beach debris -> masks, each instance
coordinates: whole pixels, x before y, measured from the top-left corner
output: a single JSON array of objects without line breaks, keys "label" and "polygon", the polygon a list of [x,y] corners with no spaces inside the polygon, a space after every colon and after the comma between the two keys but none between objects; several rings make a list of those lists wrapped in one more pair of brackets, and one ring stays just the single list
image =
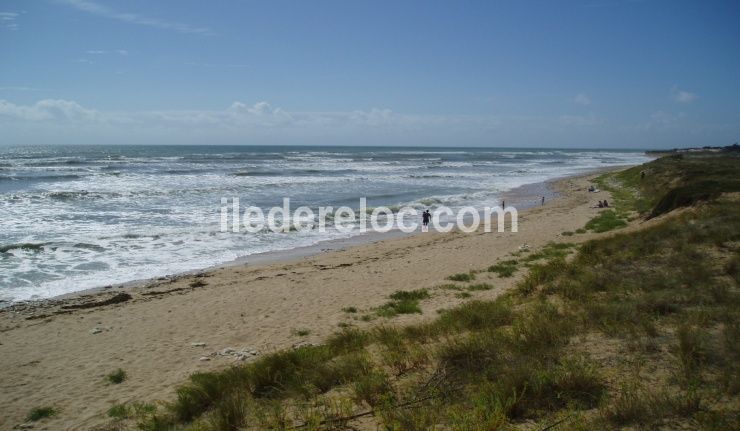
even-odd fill
[{"label": "beach debris", "polygon": [[232,358],[236,361],[244,361],[256,358],[261,353],[257,350],[252,348],[243,348],[239,350],[227,347],[221,350],[211,353],[207,356],[211,358],[218,357],[228,357]]},{"label": "beach debris", "polygon": [[204,356],[199,358],[199,361],[210,361],[210,357]]},{"label": "beach debris", "polygon": [[235,352],[234,358],[238,361],[245,361],[249,359],[256,358],[259,354],[259,352],[255,350],[246,349],[238,352]]},{"label": "beach debris", "polygon": [[97,326],[91,330],[90,333],[94,335],[97,334],[107,331],[111,331],[111,327],[101,326]]},{"label": "beach debris", "polygon": [[192,342],[191,345],[191,347],[205,347],[207,344],[204,342]]},{"label": "beach debris", "polygon": [[67,305],[60,308],[64,309],[85,309],[108,305],[116,304],[128,301],[133,298],[130,294],[121,292],[107,299],[100,301],[96,301],[86,302],[78,304]]},{"label": "beach debris", "polygon": [[163,295],[174,292],[189,290],[190,289],[179,287],[181,288],[175,288],[167,290],[161,291],[157,291],[143,292],[140,294],[144,296],[159,295]]},{"label": "beach debris", "polygon": [[296,343],[291,347],[294,349],[298,349],[304,347],[316,346],[317,344],[307,341],[301,341]]},{"label": "beach debris", "polygon": [[521,251],[525,250],[529,250],[530,249],[530,245],[525,243],[525,244],[520,245],[518,249]]}]

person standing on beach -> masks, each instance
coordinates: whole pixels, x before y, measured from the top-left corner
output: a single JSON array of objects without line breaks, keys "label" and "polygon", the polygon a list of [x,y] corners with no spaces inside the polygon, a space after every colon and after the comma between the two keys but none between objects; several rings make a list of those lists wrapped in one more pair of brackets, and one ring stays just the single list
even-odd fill
[{"label": "person standing on beach", "polygon": [[431,218],[431,215],[428,209],[422,213],[422,216],[423,228],[427,229],[428,227],[429,222]]},{"label": "person standing on beach", "polygon": [[544,206],[545,200],[545,196],[542,196],[541,201],[541,205]]}]

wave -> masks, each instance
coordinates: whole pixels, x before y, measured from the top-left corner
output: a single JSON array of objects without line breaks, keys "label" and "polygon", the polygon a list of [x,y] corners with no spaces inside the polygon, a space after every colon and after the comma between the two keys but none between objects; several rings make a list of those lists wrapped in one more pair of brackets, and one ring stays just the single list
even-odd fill
[{"label": "wave", "polygon": [[[90,200],[113,199],[128,196],[134,196],[139,193],[130,193],[106,192],[92,192],[85,190],[81,190],[77,191],[54,191],[42,193],[41,196],[31,196],[36,197],[47,198],[53,200],[59,201],[82,200],[80,199]],[[141,194],[146,193],[142,191]]]},{"label": "wave", "polygon": [[106,251],[106,248],[95,244],[83,243],[76,243],[72,245],[72,247],[81,249],[85,249],[87,250],[101,252]]},{"label": "wave", "polygon": [[242,177],[263,176],[280,176],[281,174],[277,172],[261,171],[252,171],[248,172],[237,172],[232,174],[232,176]]},{"label": "wave", "polygon": [[30,176],[20,176],[16,175],[14,176],[10,176],[4,175],[0,176],[0,181],[17,181],[21,180],[30,181],[36,181],[49,182],[56,181],[75,180],[83,178],[79,175],[71,174],[66,175],[52,175]]},{"label": "wave", "polygon": [[436,174],[438,175],[430,174],[425,175],[421,174],[422,175],[416,174],[411,174],[404,177],[407,178],[416,178],[423,179],[444,178],[458,178],[459,176],[452,175],[448,175]]},{"label": "wave", "polygon": [[43,251],[44,247],[49,243],[14,243],[16,244],[11,244],[0,246],[0,253],[6,253],[12,250],[26,250],[30,251],[37,252]]},{"label": "wave", "polygon": [[58,250],[60,247],[67,246],[73,248],[98,252],[102,252],[107,250],[105,247],[95,244],[81,242],[72,244],[41,242],[39,243],[17,243],[4,245],[0,246],[0,253],[7,253],[12,250],[22,250],[34,252],[42,252],[48,249],[52,251]]}]

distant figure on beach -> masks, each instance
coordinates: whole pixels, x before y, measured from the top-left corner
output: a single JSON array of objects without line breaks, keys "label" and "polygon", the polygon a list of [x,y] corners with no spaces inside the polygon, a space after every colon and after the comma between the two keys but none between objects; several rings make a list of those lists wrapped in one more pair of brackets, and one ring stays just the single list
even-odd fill
[{"label": "distant figure on beach", "polygon": [[607,201],[605,199],[603,202],[603,206],[606,208],[610,207],[609,206]]},{"label": "distant figure on beach", "polygon": [[604,206],[603,202],[600,199],[598,203],[598,208],[603,208]]},{"label": "distant figure on beach", "polygon": [[641,171],[640,173],[641,179],[644,179],[645,177],[645,171]]},{"label": "distant figure on beach", "polygon": [[502,200],[501,207],[503,208],[507,207],[505,205],[505,200]]},{"label": "distant figure on beach", "polygon": [[589,192],[593,192],[595,191],[595,187],[592,185],[590,185],[588,189]]},{"label": "distant figure on beach", "polygon": [[423,227],[426,228],[428,227],[429,222],[431,218],[431,215],[428,209],[422,213],[422,217]]},{"label": "distant figure on beach", "polygon": [[541,201],[541,205],[544,206],[545,200],[545,196],[542,196]]}]

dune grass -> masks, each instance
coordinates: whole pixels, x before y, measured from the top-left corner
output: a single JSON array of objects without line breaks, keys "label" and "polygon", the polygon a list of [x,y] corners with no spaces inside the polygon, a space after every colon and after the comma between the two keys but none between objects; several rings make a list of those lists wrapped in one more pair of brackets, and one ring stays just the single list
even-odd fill
[{"label": "dune grass", "polygon": [[447,279],[451,281],[465,282],[469,282],[475,280],[475,274],[471,272],[467,272],[469,273],[459,273],[448,276]]},{"label": "dune grass", "polygon": [[[738,424],[737,406],[740,376],[740,294],[737,281],[740,247],[740,204],[719,193],[699,201],[702,205],[635,232],[618,233],[608,238],[592,240],[577,248],[567,243],[555,243],[517,260],[529,268],[515,290],[492,301],[468,301],[426,322],[404,327],[382,326],[365,330],[348,328],[328,338],[324,344],[268,354],[253,363],[215,372],[197,373],[176,390],[176,400],[137,419],[143,429],[157,430],[308,429],[350,429],[358,418],[372,421],[382,430],[458,429],[462,430],[531,429],[602,429],[633,428],[736,429]],[[626,213],[649,217],[670,186],[645,186],[638,170],[621,177],[629,188],[614,215],[622,220]],[[397,291],[377,314],[411,310],[430,294],[425,290]],[[660,159],[642,167],[654,181],[678,177],[682,161]],[[714,159],[701,157],[701,162],[691,159],[691,170],[703,162],[705,170],[710,170]],[[464,286],[452,284],[439,287],[468,293]],[[739,163],[734,159],[733,178],[740,178]]]},{"label": "dune grass", "polygon": [[627,221],[619,216],[614,210],[605,210],[585,224],[585,229],[591,230],[598,233],[605,232],[627,226]]},{"label": "dune grass", "polygon": [[499,277],[503,278],[507,278],[512,276],[517,270],[518,260],[506,260],[491,266],[486,271],[496,273]]},{"label": "dune grass", "polygon": [[31,422],[39,421],[39,420],[55,416],[59,412],[55,408],[48,406],[42,407],[36,407],[30,410],[26,417],[26,421]]},{"label": "dune grass", "polygon": [[381,317],[393,317],[402,314],[419,314],[423,312],[419,306],[419,301],[430,297],[427,289],[416,289],[418,290],[406,291],[398,291],[390,295],[390,301],[376,309],[376,314]]},{"label": "dune grass", "polygon": [[106,376],[106,380],[111,384],[119,384],[123,383],[126,379],[127,377],[127,373],[122,369],[120,368],[110,373]]}]

